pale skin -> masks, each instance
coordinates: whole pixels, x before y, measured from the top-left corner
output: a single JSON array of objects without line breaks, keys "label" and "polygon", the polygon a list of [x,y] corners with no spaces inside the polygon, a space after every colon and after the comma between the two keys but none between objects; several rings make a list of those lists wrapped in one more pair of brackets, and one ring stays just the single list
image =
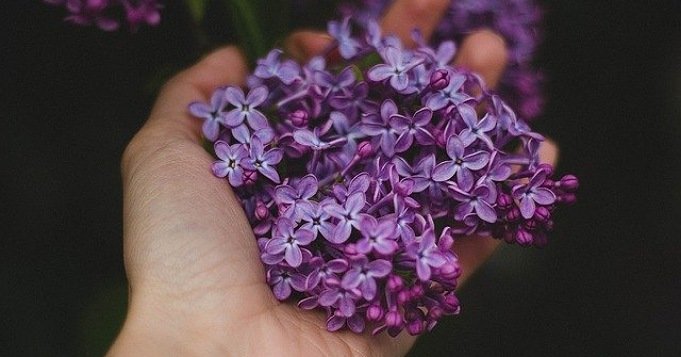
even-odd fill
[{"label": "pale skin", "polygon": [[[213,158],[201,145],[201,122],[187,114],[187,104],[196,100],[207,100],[216,87],[227,84],[243,85],[248,69],[239,51],[230,47],[216,51],[169,81],[162,90],[147,122],[129,144],[123,156],[122,171],[124,190],[124,256],[129,285],[129,309],[123,328],[109,352],[110,356],[365,356],[402,356],[411,348],[416,338],[403,333],[395,339],[385,335],[355,334],[351,332],[326,332],[325,315],[317,311],[302,311],[293,304],[280,302],[275,299],[267,283],[254,236],[235,196],[226,180],[214,177],[209,169]],[[504,69],[507,52],[503,39],[487,29],[468,35],[459,48],[455,63],[480,73],[490,87],[494,87]],[[418,26],[426,38],[431,35],[449,0],[425,1],[397,0],[380,22],[385,32],[396,34],[410,44],[409,30]],[[462,283],[488,258],[499,242],[489,238],[473,237],[457,241],[455,249],[463,268]],[[329,42],[328,35],[311,32],[298,32],[287,40],[288,51],[300,59],[308,58],[322,50]],[[553,163],[558,155],[555,145],[546,142],[541,149],[542,161]]]}]

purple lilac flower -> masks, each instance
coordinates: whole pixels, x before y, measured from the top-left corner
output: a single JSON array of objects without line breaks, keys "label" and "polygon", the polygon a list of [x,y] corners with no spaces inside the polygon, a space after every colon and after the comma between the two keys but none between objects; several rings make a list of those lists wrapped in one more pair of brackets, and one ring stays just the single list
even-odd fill
[{"label": "purple lilac flower", "polygon": [[[155,26],[159,24],[161,19],[160,12],[161,6],[158,0],[43,0],[45,3],[56,6],[62,6],[70,13],[66,16],[65,20],[72,23],[83,26],[95,25],[102,30],[107,31],[114,31],[118,29],[122,22],[127,22],[131,32],[136,32],[140,25],[145,24],[151,26]],[[122,13],[124,15],[121,19],[118,13]]]},{"label": "purple lilac flower", "polygon": [[407,255],[416,261],[416,271],[418,276],[421,281],[428,281],[432,274],[432,268],[438,268],[443,266],[447,261],[444,255],[440,252],[438,247],[435,243],[435,236],[433,230],[429,228],[425,230],[421,236],[419,241],[412,242],[407,248]]},{"label": "purple lilac flower", "polygon": [[216,154],[220,160],[215,162],[212,167],[214,175],[218,177],[228,177],[229,183],[234,187],[242,186],[243,182],[244,170],[240,163],[248,157],[248,151],[244,145],[240,144],[231,145],[231,146],[224,142],[220,141],[215,143],[214,148]]},{"label": "purple lilac flower", "polygon": [[[552,167],[539,162],[539,145],[544,139],[513,113],[511,107],[476,81],[476,75],[447,65],[454,49],[450,42],[433,49],[422,43],[416,51],[403,47],[396,38],[380,38],[380,31],[351,35],[348,28],[341,31],[358,46],[352,57],[353,70],[349,61],[329,66],[320,57],[302,66],[296,78],[290,81],[281,66],[289,60],[276,51],[259,61],[258,73],[246,88],[229,87],[217,90],[210,104],[191,103],[190,112],[214,127],[203,134],[215,145],[214,174],[230,182],[255,233],[271,289],[278,300],[296,299],[299,308],[325,311],[328,331],[347,329],[359,333],[365,330],[397,336],[402,331],[417,335],[433,328],[441,317],[459,313],[459,302],[455,294],[461,268],[452,243],[464,235],[485,235],[520,245],[545,245],[558,206],[574,203],[578,180],[570,174],[554,180]],[[420,62],[413,69],[402,71],[408,82],[406,89],[397,92],[393,85],[403,79],[363,80],[375,68],[367,64],[377,58],[390,68]],[[385,54],[389,48],[399,51],[399,61]]]},{"label": "purple lilac flower", "polygon": [[251,140],[250,154],[249,158],[243,161],[242,165],[245,169],[259,172],[266,177],[276,183],[280,183],[280,178],[274,166],[282,160],[283,154],[282,149],[275,148],[265,151],[264,146],[260,138],[253,136]]},{"label": "purple lilac flower", "polygon": [[201,102],[194,102],[189,105],[189,112],[196,117],[203,119],[204,121],[202,128],[203,133],[208,140],[213,141],[217,140],[220,129],[220,123],[224,115],[223,111],[226,104],[226,101],[224,97],[224,89],[217,89],[211,97],[210,104],[208,105]]},{"label": "purple lilac flower", "polygon": [[300,68],[295,62],[288,60],[281,62],[278,60],[283,51],[276,49],[274,49],[267,55],[265,59],[258,60],[258,62],[254,72],[254,75],[262,79],[277,78],[283,83],[287,85],[291,84],[299,76]]},{"label": "purple lilac flower", "polygon": [[361,256],[352,262],[351,267],[344,275],[341,282],[342,286],[347,289],[359,288],[363,298],[369,301],[375,297],[377,292],[377,284],[375,279],[386,277],[392,270],[392,265],[389,261],[382,259],[377,259],[370,262],[365,256]]},{"label": "purple lilac flower", "polygon": [[388,99],[381,104],[380,113],[369,113],[362,118],[362,124],[361,129],[366,135],[374,137],[373,143],[374,147],[380,147],[386,155],[390,157],[394,155],[396,138],[395,132],[390,123],[390,118],[397,114],[397,107],[394,101]]},{"label": "purple lilac flower", "polygon": [[389,123],[392,128],[398,135],[398,137],[395,143],[395,151],[399,153],[403,152],[410,148],[415,137],[419,144],[426,145],[430,144],[434,142],[434,138],[427,128],[427,126],[430,122],[433,114],[429,108],[421,108],[412,115],[414,116],[406,116],[398,114],[392,115],[389,120]]},{"label": "purple lilac flower", "polygon": [[349,196],[342,206],[334,202],[329,202],[323,207],[331,216],[336,217],[338,221],[333,233],[333,238],[328,240],[336,244],[345,242],[350,236],[353,227],[357,229],[361,229],[360,221],[366,214],[361,213],[366,201],[364,193],[358,192]]},{"label": "purple lilac flower", "polygon": [[360,48],[360,45],[358,41],[351,37],[351,31],[349,22],[350,18],[344,18],[342,22],[334,21],[329,21],[327,29],[328,33],[337,41],[340,54],[343,58],[348,59],[355,56]]},{"label": "purple lilac flower", "polygon": [[435,111],[442,109],[450,105],[459,105],[473,98],[464,92],[463,91],[463,86],[466,80],[465,76],[460,74],[452,73],[450,76],[450,82],[446,87],[426,97],[424,105]]},{"label": "purple lilac flower", "polygon": [[408,72],[413,68],[420,64],[423,61],[418,57],[414,56],[408,59],[406,59],[401,49],[390,46],[388,46],[380,50],[380,54],[386,63],[376,65],[369,70],[367,75],[370,80],[378,82],[388,79],[391,86],[398,91],[403,91],[409,86]]},{"label": "purple lilac flower", "polygon": [[541,205],[545,206],[553,204],[556,200],[555,194],[550,190],[542,186],[546,180],[547,176],[546,171],[541,168],[535,172],[528,184],[522,184],[514,187],[512,191],[514,198],[519,201],[520,212],[525,219],[533,218],[537,205]]},{"label": "purple lilac flower", "polygon": [[277,255],[283,253],[283,260],[292,267],[298,267],[302,262],[303,257],[301,247],[309,244],[315,239],[313,231],[302,228],[296,230],[292,221],[287,218],[282,217],[277,220],[272,239],[265,244],[265,253],[271,255]]},{"label": "purple lilac flower", "polygon": [[[542,37],[542,11],[535,0],[457,0],[452,2],[432,37],[430,43],[434,47],[439,47],[437,52],[428,48],[420,41],[423,48],[418,51],[427,54],[433,58],[437,57],[436,62],[448,65],[445,61],[451,51],[449,47],[441,48],[442,44],[453,40],[455,45],[460,43],[469,33],[482,29],[490,29],[504,38],[509,54],[506,68],[498,85],[498,90],[516,112],[524,119],[531,120],[541,114],[543,98],[540,87],[544,78],[541,73],[532,66],[532,58],[536,48]],[[370,32],[375,21],[392,1],[388,0],[355,0],[343,2],[339,11],[346,16],[353,16],[355,23]]]},{"label": "purple lilac flower", "polygon": [[268,126],[267,120],[263,114],[255,108],[262,104],[267,99],[268,91],[266,87],[262,86],[251,90],[247,96],[244,96],[244,92],[239,88],[235,87],[228,87],[225,91],[225,100],[235,107],[235,108],[225,114],[224,121],[227,126],[234,128],[240,126],[245,120],[254,131]]},{"label": "purple lilac flower", "polygon": [[388,218],[378,221],[375,217],[366,215],[362,218],[360,230],[362,237],[357,243],[356,249],[360,253],[365,255],[375,251],[380,254],[385,255],[389,255],[395,252],[399,247],[395,239],[397,233],[395,230],[396,225],[394,221]]},{"label": "purple lilac flower", "polygon": [[465,155],[465,146],[462,140],[457,136],[452,136],[448,139],[446,148],[447,154],[451,160],[439,163],[433,170],[432,175],[432,179],[437,182],[447,181],[455,175],[457,176],[457,183],[460,188],[466,191],[470,190],[474,182],[474,176],[472,171],[480,170],[488,164],[490,155],[489,153],[481,150]]}]

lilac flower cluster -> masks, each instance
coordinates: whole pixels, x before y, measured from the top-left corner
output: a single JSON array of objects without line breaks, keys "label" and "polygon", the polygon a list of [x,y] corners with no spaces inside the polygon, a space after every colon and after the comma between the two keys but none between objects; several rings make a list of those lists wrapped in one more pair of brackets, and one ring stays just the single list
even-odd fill
[{"label": "lilac flower cluster", "polygon": [[143,24],[154,26],[158,24],[161,19],[159,11],[161,7],[158,0],[42,0],[46,3],[57,6],[63,6],[69,13],[64,20],[80,25],[85,26],[95,25],[105,31],[113,31],[118,29],[123,21],[127,23],[131,31],[135,31]]},{"label": "lilac flower cluster", "polygon": [[[534,0],[457,0],[451,2],[450,7],[433,36],[431,45],[437,46],[443,42],[454,39],[458,43],[468,34],[478,29],[490,29],[501,35],[505,39],[509,52],[509,62],[498,86],[500,94],[521,117],[531,120],[541,113],[543,102],[540,87],[543,76],[531,66],[531,61],[537,45],[541,38],[541,23],[542,12]],[[391,0],[352,0],[341,5],[340,12],[346,16],[351,16],[362,26],[367,20],[376,18],[391,4]]]},{"label": "lilac flower cluster", "polygon": [[475,234],[494,237],[525,245],[544,245],[556,205],[573,202],[578,180],[570,174],[559,180],[551,179],[552,167],[538,162],[538,149],[543,137],[533,131],[496,95],[489,93],[477,76],[448,66],[454,54],[454,44],[445,40],[436,50],[424,45],[416,50],[405,49],[396,37],[382,37],[377,23],[370,22],[365,33],[353,34],[350,20],[329,22],[329,30],[344,61],[331,64],[319,56],[302,65],[282,57],[282,51],[274,50],[258,61],[247,92],[233,86],[216,89],[209,103],[195,102],[189,105],[190,114],[203,120],[203,134],[213,143],[217,158],[212,167],[215,176],[227,179],[238,195],[258,241],[269,284],[278,300],[295,299],[301,309],[321,309],[327,313],[327,330],[335,331],[345,327],[358,333],[370,327],[374,334],[384,331],[394,336],[403,330],[416,335],[433,328],[442,316],[459,313],[459,302],[454,292],[461,269],[452,245],[457,238]]}]

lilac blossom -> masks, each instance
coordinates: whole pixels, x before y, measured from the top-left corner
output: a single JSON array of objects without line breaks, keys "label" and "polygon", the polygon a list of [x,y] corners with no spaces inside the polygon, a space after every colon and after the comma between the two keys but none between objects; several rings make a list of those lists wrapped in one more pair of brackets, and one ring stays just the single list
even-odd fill
[{"label": "lilac blossom", "polygon": [[398,114],[392,115],[389,120],[389,123],[393,130],[399,135],[395,143],[395,152],[403,152],[410,148],[415,138],[419,144],[426,145],[432,144],[434,142],[434,138],[427,128],[427,126],[430,122],[433,114],[429,108],[421,108],[412,115],[414,116],[406,116]]},{"label": "lilac blossom", "polygon": [[266,117],[259,111],[256,108],[266,100],[268,95],[268,91],[266,87],[262,86],[251,90],[246,97],[240,88],[234,87],[228,87],[225,91],[225,100],[235,107],[235,108],[225,114],[224,121],[226,125],[233,128],[240,126],[245,120],[254,131],[268,126]]},{"label": "lilac blossom", "polygon": [[488,164],[490,155],[486,152],[481,150],[469,154],[465,154],[465,146],[462,140],[456,136],[452,136],[448,139],[446,148],[447,154],[451,160],[439,163],[433,170],[432,175],[433,180],[439,182],[448,180],[455,175],[457,176],[457,183],[461,189],[468,191],[473,186],[474,178],[472,171],[480,170]]},{"label": "lilac blossom", "polygon": [[231,145],[231,146],[224,142],[219,141],[215,143],[214,148],[216,154],[220,160],[215,162],[212,167],[214,175],[218,177],[228,177],[229,183],[234,187],[242,186],[244,171],[240,163],[248,157],[248,151],[244,145],[240,144]]},{"label": "lilac blossom", "polygon": [[[43,0],[45,3],[56,6],[63,6],[69,13],[64,20],[82,26],[87,26],[94,25],[104,31],[114,31],[120,28],[121,22],[127,22],[129,28],[131,32],[135,32],[143,24],[151,26],[157,26],[161,21],[160,10],[162,7],[158,0]],[[118,15],[120,12],[123,16]]]},{"label": "lilac blossom", "polygon": [[438,268],[443,266],[447,261],[444,255],[440,252],[438,247],[435,243],[435,236],[433,230],[429,228],[424,231],[419,240],[411,243],[407,248],[407,256],[416,261],[416,271],[418,276],[421,281],[427,281],[431,278],[432,272],[432,268]]},{"label": "lilac blossom", "polygon": [[226,101],[224,97],[224,89],[220,88],[213,93],[209,105],[201,102],[194,102],[189,105],[189,112],[194,116],[204,120],[202,131],[207,140],[213,141],[217,140],[220,129],[220,123],[224,115],[223,111],[226,104]]},{"label": "lilac blossom", "polygon": [[528,184],[522,184],[514,187],[512,191],[513,197],[519,201],[519,206],[522,216],[526,219],[532,218],[538,205],[544,206],[553,204],[556,200],[555,194],[550,190],[542,186],[546,180],[547,176],[546,171],[541,168],[535,172]]},{"label": "lilac blossom", "polygon": [[394,221],[388,218],[380,221],[373,217],[367,215],[362,218],[360,232],[362,237],[357,243],[357,247],[356,248],[358,252],[365,255],[375,251],[383,255],[389,255],[395,252],[399,247],[395,239],[397,235],[395,229],[396,225]]},{"label": "lilac blossom", "polygon": [[281,149],[275,148],[266,151],[260,138],[253,136],[251,140],[250,153],[249,151],[250,157],[242,162],[242,166],[247,169],[253,171],[257,171],[269,179],[276,183],[280,183],[280,178],[278,173],[275,168],[275,165],[282,161],[283,153]]},{"label": "lilac blossom", "polygon": [[[483,235],[525,246],[546,244],[558,207],[574,202],[579,181],[570,174],[554,180],[552,168],[539,160],[539,145],[544,139],[514,113],[509,105],[477,79],[477,75],[448,65],[455,48],[453,43],[443,43],[436,51],[417,38],[418,50],[407,49],[396,37],[381,38],[378,29],[352,36],[347,24],[335,24],[346,46],[357,46],[351,60],[326,66],[326,60],[320,57],[300,66],[294,80],[293,65],[283,68],[288,59],[278,50],[261,59],[249,87],[218,89],[210,104],[192,104],[189,112],[216,127],[217,139],[206,133],[218,159],[213,165],[214,174],[231,183],[255,234],[269,283],[277,300],[296,300],[299,308],[326,312],[327,330],[369,331],[397,336],[403,330],[417,335],[433,328],[441,317],[459,313],[459,302],[455,294],[461,268],[453,242],[466,235]],[[387,68],[398,71],[381,79],[369,78]],[[406,78],[408,85],[401,91],[394,87]]]},{"label": "lilac blossom", "polygon": [[360,192],[356,192],[349,196],[342,206],[334,202],[329,202],[324,205],[324,209],[332,216],[337,218],[338,222],[334,230],[332,239],[326,238],[331,242],[336,244],[345,242],[350,236],[352,228],[361,229],[360,221],[366,214],[361,213],[362,210],[366,202],[364,193]]},{"label": "lilac blossom", "polygon": [[390,99],[388,99],[381,104],[380,113],[369,113],[362,118],[362,124],[361,129],[366,135],[374,137],[373,143],[375,147],[380,147],[386,155],[390,157],[394,155],[396,138],[395,132],[390,123],[390,118],[397,114],[397,108],[395,102]]},{"label": "lilac blossom", "polygon": [[382,259],[378,259],[370,261],[364,256],[360,256],[351,263],[351,267],[343,276],[341,283],[344,288],[348,289],[359,288],[362,294],[362,297],[368,301],[372,300],[376,296],[377,288],[376,278],[382,278],[387,276],[392,270],[392,265],[389,261]]},{"label": "lilac blossom", "polygon": [[351,36],[351,31],[349,22],[351,18],[344,18],[341,22],[335,21],[331,21],[328,23],[327,30],[330,35],[337,41],[339,51],[342,57],[346,59],[354,57],[360,49],[360,45],[358,41]]},{"label": "lilac blossom", "polygon": [[381,57],[385,60],[386,64],[379,64],[373,67],[368,71],[367,75],[370,80],[378,82],[388,79],[392,88],[398,91],[403,91],[409,86],[408,72],[413,68],[422,62],[420,58],[415,56],[409,59],[405,59],[401,49],[390,46],[388,46],[380,50]]},{"label": "lilac blossom", "polygon": [[463,74],[452,73],[450,76],[449,84],[444,88],[426,97],[425,101],[425,105],[434,111],[442,109],[449,105],[458,105],[471,99],[472,97],[463,91],[463,86],[467,78]]},{"label": "lilac blossom", "polygon": [[288,85],[298,78],[300,71],[300,67],[295,62],[288,60],[281,62],[278,60],[283,51],[275,49],[270,51],[266,58],[259,60],[255,69],[254,75],[262,79],[277,78],[284,84]]},{"label": "lilac blossom", "polygon": [[302,228],[296,230],[292,221],[287,218],[281,217],[276,221],[276,226],[274,230],[273,237],[265,246],[265,253],[271,255],[277,255],[283,253],[283,260],[292,267],[298,267],[302,262],[303,257],[301,247],[309,244],[315,239],[313,231]]}]

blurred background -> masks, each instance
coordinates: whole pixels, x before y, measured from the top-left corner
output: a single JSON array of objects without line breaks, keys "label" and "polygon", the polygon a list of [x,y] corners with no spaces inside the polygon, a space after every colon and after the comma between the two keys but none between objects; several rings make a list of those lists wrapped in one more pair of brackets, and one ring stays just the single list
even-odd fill
[{"label": "blurred background", "polygon": [[[547,10],[546,37],[535,62],[546,70],[548,102],[545,113],[534,125],[561,144],[560,172],[577,174],[582,182],[578,205],[561,211],[549,245],[543,249],[504,246],[459,292],[463,307],[461,315],[448,319],[420,339],[410,356],[574,356],[681,356],[681,154],[681,1],[633,2],[573,0],[542,2]],[[36,1],[4,1],[2,42],[0,140],[0,356],[95,356],[104,354],[123,322],[126,306],[126,282],[122,259],[120,158],[125,145],[144,122],[155,96],[150,80],[175,71],[167,62],[187,64],[182,54],[195,46],[187,31],[188,17],[169,0],[161,25],[130,36],[127,32],[109,33],[63,24],[63,12]],[[310,10],[310,16],[299,15],[299,26],[313,26],[322,16]]]}]

